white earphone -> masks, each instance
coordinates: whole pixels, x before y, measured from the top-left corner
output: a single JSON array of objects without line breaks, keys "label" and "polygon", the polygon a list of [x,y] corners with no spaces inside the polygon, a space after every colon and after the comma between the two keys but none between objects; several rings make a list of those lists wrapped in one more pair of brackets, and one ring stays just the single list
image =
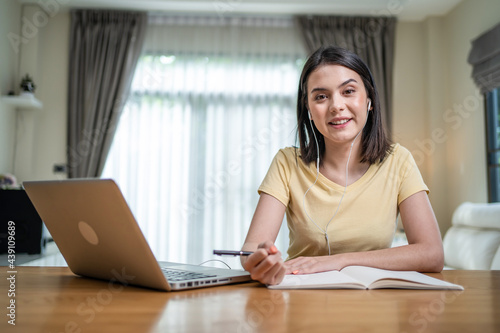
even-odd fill
[{"label": "white earphone", "polygon": [[330,220],[329,220],[324,229],[319,226],[309,215],[305,206],[305,198],[310,189],[317,183],[319,176],[319,167],[320,161],[319,150],[319,146],[312,122],[312,116],[308,108],[309,120],[315,141],[317,150],[317,163],[316,167],[317,171],[316,178],[312,185],[307,189],[303,197],[303,205],[304,211],[306,215],[313,223],[325,236],[328,247],[328,255],[331,255],[331,251],[328,233],[327,230],[330,223],[338,213],[340,206],[342,202],[347,189],[348,183],[348,167],[352,151],[353,146],[357,138],[363,130],[366,125],[368,117],[368,114],[371,108],[371,100],[369,97],[368,99],[367,116],[363,127],[358,133],[355,137],[351,145],[348,157],[346,164],[346,182],[343,193],[336,210],[334,214]]}]

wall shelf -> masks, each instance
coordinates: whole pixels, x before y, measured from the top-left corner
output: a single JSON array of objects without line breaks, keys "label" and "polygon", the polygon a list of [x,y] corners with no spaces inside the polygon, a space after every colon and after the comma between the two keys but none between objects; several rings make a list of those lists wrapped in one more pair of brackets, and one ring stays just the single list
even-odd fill
[{"label": "wall shelf", "polygon": [[43,106],[42,102],[34,97],[22,96],[2,96],[1,99],[4,104],[13,106],[14,107],[18,109],[41,109]]}]

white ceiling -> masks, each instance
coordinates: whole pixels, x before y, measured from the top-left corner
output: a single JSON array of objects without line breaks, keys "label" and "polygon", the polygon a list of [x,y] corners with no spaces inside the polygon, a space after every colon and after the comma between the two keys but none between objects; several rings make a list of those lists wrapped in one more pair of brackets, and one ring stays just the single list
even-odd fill
[{"label": "white ceiling", "polygon": [[[373,16],[385,16],[389,15],[396,16],[403,21],[420,21],[429,16],[436,16],[445,15],[463,0],[56,0],[56,3],[70,7],[87,8],[105,8],[156,11],[162,11],[174,13],[208,13],[221,15],[238,14],[278,14],[282,15],[301,14],[346,15]],[[18,0],[22,3],[54,2],[54,0]]]}]

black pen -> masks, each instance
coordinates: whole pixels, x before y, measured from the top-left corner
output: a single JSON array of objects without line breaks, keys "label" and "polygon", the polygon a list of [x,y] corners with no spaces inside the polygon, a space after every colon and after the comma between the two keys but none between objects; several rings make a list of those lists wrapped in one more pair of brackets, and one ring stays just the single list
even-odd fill
[{"label": "black pen", "polygon": [[254,253],[251,251],[240,251],[222,250],[214,250],[213,253],[215,255],[219,255],[219,256],[223,255],[242,256],[248,256]]}]

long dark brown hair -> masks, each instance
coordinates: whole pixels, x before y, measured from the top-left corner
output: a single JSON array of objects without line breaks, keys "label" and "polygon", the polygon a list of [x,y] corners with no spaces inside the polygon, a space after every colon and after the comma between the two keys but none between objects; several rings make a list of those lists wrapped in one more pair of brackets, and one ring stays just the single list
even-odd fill
[{"label": "long dark brown hair", "polygon": [[[373,78],[368,67],[359,56],[348,50],[334,46],[323,46],[313,53],[306,62],[303,68],[298,89],[297,110],[297,122],[298,126],[297,131],[300,147],[300,151],[301,159],[307,164],[316,160],[319,153],[320,160],[323,158],[325,150],[325,144],[323,136],[318,130],[315,125],[311,126],[308,114],[308,107],[307,82],[311,73],[321,66],[326,65],[338,65],[346,67],[354,71],[360,75],[367,93],[367,97],[371,99],[372,110],[369,112],[367,121],[361,136],[361,163],[367,162],[373,164],[382,161],[390,151],[391,147],[391,143],[386,134],[384,129],[380,107],[380,102]],[[314,136],[312,131],[314,131],[318,140],[319,150],[318,154]]]}]

